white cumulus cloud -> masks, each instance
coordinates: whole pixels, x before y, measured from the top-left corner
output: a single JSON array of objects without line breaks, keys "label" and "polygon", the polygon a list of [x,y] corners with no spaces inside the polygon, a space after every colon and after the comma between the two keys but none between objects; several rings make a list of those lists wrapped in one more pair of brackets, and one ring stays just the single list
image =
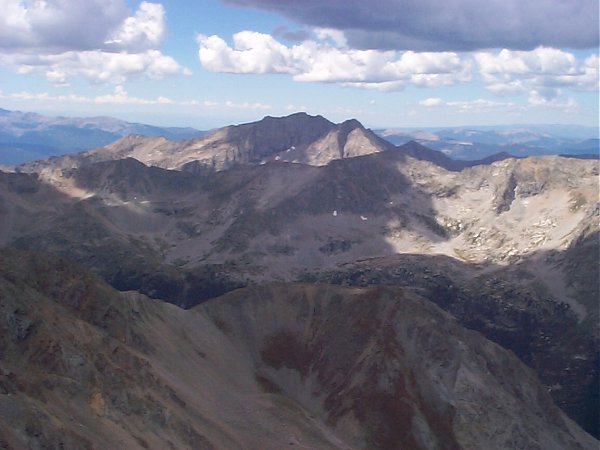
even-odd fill
[{"label": "white cumulus cloud", "polygon": [[429,107],[441,106],[444,105],[444,101],[440,98],[436,97],[434,98],[429,98],[419,101],[419,105]]},{"label": "white cumulus cloud", "polygon": [[593,55],[589,57],[582,63],[571,53],[559,49],[540,47],[530,51],[513,51],[504,49],[497,53],[487,52],[481,52],[475,53],[474,58],[478,66],[480,74],[486,86],[490,91],[501,94],[512,94],[536,92],[538,97],[549,99],[556,97],[560,92],[560,88],[568,88],[585,91],[593,91],[598,89],[598,55]]},{"label": "white cumulus cloud", "polygon": [[41,55],[0,54],[0,64],[6,65],[17,66],[20,73],[38,72],[44,74],[47,79],[57,85],[67,84],[69,79],[77,76],[81,76],[95,83],[105,83],[122,84],[132,77],[143,77],[151,79],[159,79],[165,76],[188,72],[183,68],[172,58],[163,54],[158,50],[148,50],[142,53],[108,52],[96,50],[98,51],[70,51],[57,54]]},{"label": "white cumulus cloud", "polygon": [[177,103],[170,99],[165,97],[159,97],[152,99],[137,97],[129,95],[126,91],[123,86],[117,85],[113,93],[91,97],[83,96],[75,94],[59,95],[52,95],[46,92],[38,93],[32,93],[25,91],[9,94],[4,94],[0,93],[0,99],[57,103],[88,104],[139,105],[169,105]]},{"label": "white cumulus cloud", "polygon": [[528,102],[531,106],[547,108],[557,109],[572,113],[579,111],[579,106],[577,102],[573,99],[569,98],[564,101],[561,101],[556,98],[549,99],[536,91],[532,91],[529,97]]},{"label": "white cumulus cloud", "polygon": [[198,35],[197,40],[199,47],[199,58],[204,67],[208,70],[216,72],[247,73],[255,73],[259,74],[270,73],[291,73],[295,71],[292,59],[292,51],[278,42],[270,35],[251,31],[244,31],[233,35],[233,49],[221,38],[215,35],[210,36]]},{"label": "white cumulus cloud", "polygon": [[204,68],[210,71],[217,72],[248,74],[259,74],[272,73],[292,75],[296,81],[339,83],[350,86],[385,90],[394,89],[402,89],[405,85],[432,86],[449,85],[469,80],[471,75],[471,62],[463,60],[455,52],[403,52],[372,50],[358,50],[346,47],[343,36],[330,30],[317,29],[315,34],[316,38],[291,46],[284,45],[268,34],[249,31],[244,31],[234,34],[232,47],[223,39],[216,35],[209,36],[201,35],[197,37],[199,59]]},{"label": "white cumulus cloud", "polygon": [[4,11],[0,18],[0,64],[13,67],[20,73],[41,73],[50,81],[58,85],[67,84],[72,77],[82,77],[92,82],[122,84],[130,77],[144,77],[156,79],[175,74],[190,74],[189,70],[161,52],[160,48],[166,32],[164,7],[159,3],[142,2],[132,16],[122,0],[0,0],[0,10]]},{"label": "white cumulus cloud", "polygon": [[165,12],[164,8],[161,4],[142,2],[134,16],[127,17],[116,31],[105,43],[109,45],[112,44],[120,48],[130,49],[154,49],[160,47],[166,31],[165,18]]},{"label": "white cumulus cloud", "polygon": [[114,93],[95,97],[92,101],[98,104],[125,104],[148,105],[157,105],[174,104],[173,100],[161,96],[154,99],[147,99],[131,96],[126,91],[123,86],[118,85],[115,89]]}]

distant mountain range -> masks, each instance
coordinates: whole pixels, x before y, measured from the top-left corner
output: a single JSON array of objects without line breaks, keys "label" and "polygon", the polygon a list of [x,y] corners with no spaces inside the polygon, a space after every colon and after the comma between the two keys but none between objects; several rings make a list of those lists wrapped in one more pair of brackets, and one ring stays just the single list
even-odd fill
[{"label": "distant mountain range", "polygon": [[598,128],[572,125],[516,125],[510,126],[450,128],[404,129],[386,129],[374,130],[377,134],[395,145],[400,145],[411,141],[415,141],[429,148],[440,151],[453,159],[464,160],[474,160],[486,158],[499,153],[506,153],[518,157],[546,155],[583,156],[598,157],[600,144]]},{"label": "distant mountain range", "polygon": [[450,171],[460,171],[468,167],[487,164],[512,157],[506,152],[494,154],[482,159],[466,161],[452,159],[444,153],[424,146],[415,141],[396,146],[365,127],[355,119],[336,124],[320,116],[311,116],[305,113],[297,113],[284,117],[266,117],[256,122],[224,127],[197,138],[185,140],[171,140],[161,136],[128,135],[108,145],[82,152],[52,157],[25,163],[17,166],[18,171],[33,172],[51,168],[62,169],[72,167],[83,167],[99,162],[133,158],[149,166],[195,173],[206,173],[223,171],[239,165],[263,165],[269,162],[287,162],[318,166],[324,166],[335,160],[351,158],[389,151],[397,152],[421,161],[427,161]]},{"label": "distant mountain range", "polygon": [[136,123],[132,123],[109,117],[74,118],[68,117],[50,117],[34,113],[4,110],[0,108],[0,164],[18,164],[23,162],[46,158],[50,156],[77,152],[106,145],[126,135],[137,134],[148,136],[163,136],[169,139],[188,139],[203,135],[205,132],[190,128],[168,127],[159,127]]},{"label": "distant mountain range", "polygon": [[[236,140],[243,147],[253,140],[258,143],[262,138],[261,133],[273,139],[271,127],[279,127],[284,123],[283,118],[268,117],[257,123],[263,124],[255,137],[248,137],[248,131],[255,123],[220,128],[212,133],[191,128],[163,127],[128,122],[109,117],[74,118],[66,117],[50,117],[34,113],[4,110],[0,108],[0,165],[14,165],[58,155],[70,154],[105,146],[129,135],[135,135],[138,142],[149,142],[141,137],[163,137],[168,141],[189,140],[211,134],[215,142]],[[470,161],[483,160],[489,162],[510,156],[521,157],[536,155],[558,155],[599,158],[599,129],[592,127],[561,125],[524,125],[514,126],[407,129],[375,129],[361,145],[381,147],[402,145],[413,141],[429,149],[443,153],[446,159],[444,167],[448,169],[466,167],[461,163],[450,162],[454,160]],[[342,142],[354,129],[361,128],[358,133],[368,132],[355,120],[349,120],[343,123],[343,128],[326,137],[335,125],[318,115],[319,120],[288,120],[286,126],[295,126],[296,130],[280,129],[279,134],[291,142],[302,136],[306,138],[316,134],[325,139],[319,145],[333,152],[344,151]],[[289,145],[278,157],[307,163],[295,146]],[[323,154],[304,148],[303,152],[311,157],[312,162],[320,158],[327,160],[333,155]],[[347,148],[345,155],[350,156],[363,150]],[[306,114],[300,113],[290,116],[299,119],[310,117]],[[277,146],[284,145],[283,141],[275,140]],[[341,144],[334,144],[337,138]],[[308,122],[312,128],[306,129]],[[229,158],[237,158],[232,153]]]}]

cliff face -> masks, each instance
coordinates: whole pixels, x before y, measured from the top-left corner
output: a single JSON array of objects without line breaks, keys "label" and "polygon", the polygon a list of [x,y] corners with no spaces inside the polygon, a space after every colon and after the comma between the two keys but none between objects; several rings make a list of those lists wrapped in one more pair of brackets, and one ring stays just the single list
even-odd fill
[{"label": "cliff face", "polygon": [[113,446],[121,448],[279,448],[296,445],[317,448],[449,448],[527,448],[564,449],[595,448],[596,442],[571,423],[554,405],[533,374],[516,357],[471,331],[463,329],[448,314],[410,292],[388,288],[349,288],[314,285],[280,284],[238,290],[187,311],[134,293],[119,293],[66,261],[52,257],[9,251],[0,256],[0,353],[0,441],[4,448],[43,447],[90,448]]}]

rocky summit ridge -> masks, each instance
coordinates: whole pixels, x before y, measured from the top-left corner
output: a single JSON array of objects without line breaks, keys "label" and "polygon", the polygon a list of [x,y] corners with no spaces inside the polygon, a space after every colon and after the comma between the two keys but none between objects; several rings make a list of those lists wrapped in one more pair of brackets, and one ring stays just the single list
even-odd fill
[{"label": "rocky summit ridge", "polygon": [[52,158],[48,161],[29,163],[22,166],[22,170],[30,171],[51,165],[62,167],[79,166],[95,162],[133,157],[147,165],[170,169],[198,172],[223,170],[238,164],[263,164],[269,161],[280,161],[316,165],[324,165],[333,160],[368,154],[391,149],[393,145],[366,129],[357,120],[349,120],[339,124],[334,124],[321,116],[311,116],[305,113],[298,113],[285,117],[266,117],[257,122],[220,128],[205,136],[185,141],[172,141],[162,137],[150,137],[139,135],[127,136],[107,146],[73,155]]},{"label": "rocky summit ridge", "polygon": [[[197,304],[208,311],[245,286],[248,298],[270,296],[267,309],[303,301],[295,282],[354,286],[357,290],[338,287],[340,316],[354,331],[372,325],[351,322],[356,315],[372,314],[349,306],[345,292],[364,292],[378,304],[394,294],[375,286],[396,286],[436,304],[456,318],[458,327],[467,327],[509,350],[533,370],[556,404],[586,430],[598,435],[598,205],[598,161],[556,157],[512,158],[457,165],[441,154],[413,142],[397,148],[385,142],[353,120],[336,125],[319,116],[295,115],[220,129],[211,135],[177,144],[166,139],[131,136],[101,149],[23,165],[15,173],[0,172],[0,243],[5,249],[59,255],[95,273],[119,291],[133,291],[192,310]],[[291,361],[274,350],[268,358],[277,370],[299,372],[300,380],[270,373],[258,384],[281,393],[325,420],[327,437],[357,429],[349,448],[396,448],[423,444],[424,435],[440,448],[473,448],[457,430],[446,427],[454,413],[438,402],[433,417],[419,404],[428,388],[441,395],[437,377],[427,389],[403,377],[410,399],[404,397],[411,423],[417,423],[402,437],[373,443],[362,417],[386,413],[366,410],[351,398],[357,391],[338,387],[341,404],[306,397],[306,390],[315,387],[303,364],[318,364],[312,360],[325,342],[308,340],[307,335],[291,338],[286,330],[278,345],[293,349]],[[263,334],[247,335],[246,306],[237,300],[235,307],[246,312],[234,321],[232,311],[212,317],[236,347]],[[341,346],[330,345],[328,352],[347,352],[333,330],[322,332]],[[261,310],[266,322],[289,329],[276,314]],[[244,357],[268,365],[263,358],[243,347]],[[400,374],[384,360],[378,363],[390,377]],[[263,284],[281,283],[274,295],[261,290]],[[484,356],[490,368],[498,363],[494,351]],[[440,443],[445,432],[457,446],[445,447]],[[441,412],[446,429],[429,422]],[[548,417],[541,422],[525,420],[544,430]],[[369,344],[384,352],[384,340]],[[358,385],[369,377],[358,369]],[[531,448],[547,448],[532,437]],[[322,408],[340,419],[339,427]],[[314,371],[333,372],[334,364]],[[392,401],[388,413],[397,414]],[[563,448],[579,448],[572,443]]]}]

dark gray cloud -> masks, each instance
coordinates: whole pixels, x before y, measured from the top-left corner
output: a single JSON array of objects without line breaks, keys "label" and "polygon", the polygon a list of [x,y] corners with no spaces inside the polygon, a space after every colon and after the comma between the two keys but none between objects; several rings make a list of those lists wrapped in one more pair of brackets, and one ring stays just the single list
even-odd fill
[{"label": "dark gray cloud", "polygon": [[162,4],[142,1],[135,12],[129,11],[124,0],[52,0],[23,2],[19,0],[0,0],[3,13],[0,17],[0,51],[37,54],[58,53],[69,51],[90,51],[99,50],[140,52],[159,47],[165,34],[165,11]]},{"label": "dark gray cloud", "polygon": [[334,28],[344,31],[350,45],[356,48],[367,48],[428,51],[444,50],[467,51],[491,48],[506,48],[516,50],[529,50],[539,46],[581,48],[593,48],[598,46],[599,34],[599,0],[364,0],[222,0],[226,3],[264,9],[276,12],[307,26]]},{"label": "dark gray cloud", "polygon": [[311,37],[311,33],[305,30],[291,30],[286,27],[281,26],[275,29],[272,34],[275,38],[279,38],[287,41],[299,43],[308,39]]}]

